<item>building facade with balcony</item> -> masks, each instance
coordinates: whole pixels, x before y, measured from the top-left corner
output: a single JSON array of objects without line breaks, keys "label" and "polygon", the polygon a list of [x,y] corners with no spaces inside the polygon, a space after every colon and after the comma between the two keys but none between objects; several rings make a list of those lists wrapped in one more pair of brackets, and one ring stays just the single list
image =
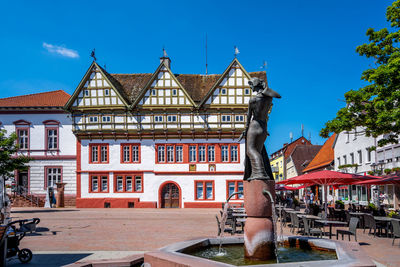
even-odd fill
[{"label": "building facade with balcony", "polygon": [[[110,74],[94,61],[91,65],[65,107],[70,112],[73,119],[73,132],[77,139],[77,207],[147,207],[172,208],[221,207],[231,193],[243,190],[243,176],[245,155],[244,140],[239,142],[238,138],[245,127],[248,102],[253,94],[247,82],[252,77],[257,77],[266,81],[266,72],[247,72],[235,57],[221,75],[206,75],[176,74],[171,71],[171,60],[167,57],[162,57],[159,65],[154,73],[140,74]],[[242,203],[242,195],[236,195],[231,202]]]},{"label": "building facade with balcony", "polygon": [[21,172],[16,171],[14,181],[18,188],[17,193],[26,196],[44,199],[48,187],[56,188],[56,182],[61,182],[66,183],[65,188],[65,200],[67,205],[75,205],[76,185],[76,139],[72,131],[72,123],[71,116],[62,109],[70,97],[65,91],[60,90],[55,91],[5,98],[0,99],[0,129],[6,130],[8,135],[15,132],[18,138],[17,142],[19,146],[19,150],[18,154],[28,156],[32,159],[29,163],[29,170]]}]

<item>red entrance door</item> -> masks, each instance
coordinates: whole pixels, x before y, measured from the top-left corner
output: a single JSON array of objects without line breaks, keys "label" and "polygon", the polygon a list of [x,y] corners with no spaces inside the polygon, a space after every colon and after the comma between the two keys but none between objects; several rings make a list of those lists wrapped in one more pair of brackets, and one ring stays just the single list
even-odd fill
[{"label": "red entrance door", "polygon": [[168,183],[163,186],[161,193],[161,208],[179,208],[179,202],[180,194],[179,189],[175,184],[171,183]]}]

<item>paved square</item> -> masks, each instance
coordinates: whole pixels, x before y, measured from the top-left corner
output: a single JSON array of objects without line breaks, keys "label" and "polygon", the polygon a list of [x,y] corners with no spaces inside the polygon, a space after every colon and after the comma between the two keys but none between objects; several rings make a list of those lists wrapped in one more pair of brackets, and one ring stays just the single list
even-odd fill
[{"label": "paved square", "polygon": [[[133,253],[154,250],[175,242],[201,237],[217,235],[217,226],[215,216],[220,209],[74,209],[70,208],[58,209],[30,208],[12,208],[12,220],[25,219],[36,217],[41,219],[37,233],[30,234],[22,240],[21,248],[26,247],[34,251],[34,258],[33,262],[38,264],[29,266],[60,266],[51,262],[57,262],[57,255],[64,255],[66,262],[84,258],[89,259],[112,258],[121,258]],[[400,266],[400,239],[396,240],[395,246],[391,245],[393,239],[384,237],[374,237],[363,233],[362,229],[357,229],[358,241],[367,254],[374,260],[386,266]],[[286,226],[283,230],[283,234],[292,235]],[[17,266],[18,261],[13,260],[9,266]],[[46,264],[37,262],[46,258]],[[332,233],[336,233],[335,227]],[[280,229],[278,224],[278,234]]]}]

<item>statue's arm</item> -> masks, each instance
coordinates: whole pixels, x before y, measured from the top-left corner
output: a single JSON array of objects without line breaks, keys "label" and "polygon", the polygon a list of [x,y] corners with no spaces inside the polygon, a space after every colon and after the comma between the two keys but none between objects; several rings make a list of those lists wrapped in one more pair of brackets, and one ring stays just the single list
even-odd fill
[{"label": "statue's arm", "polygon": [[267,87],[263,89],[262,94],[266,96],[268,96],[274,98],[281,98],[280,94],[273,90]]}]

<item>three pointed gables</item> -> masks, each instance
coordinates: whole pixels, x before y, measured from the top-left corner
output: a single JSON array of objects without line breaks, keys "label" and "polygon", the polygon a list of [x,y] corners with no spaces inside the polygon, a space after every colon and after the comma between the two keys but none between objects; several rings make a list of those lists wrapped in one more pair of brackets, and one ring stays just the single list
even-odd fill
[{"label": "three pointed gables", "polygon": [[160,64],[150,79],[144,87],[132,105],[133,108],[153,109],[156,108],[193,108],[196,106],[193,100],[182,85],[176,78],[170,69],[170,61],[168,57],[162,57]]},{"label": "three pointed gables", "polygon": [[67,110],[80,110],[84,109],[86,110],[103,108],[110,109],[126,109],[129,105],[129,101],[119,84],[102,68],[94,61],[93,62],[87,71],[73,94],[64,107]]},{"label": "three pointed gables", "polygon": [[249,74],[243,67],[240,63],[236,57],[233,60],[210,90],[199,105],[199,109],[204,106],[211,107],[231,107],[232,105],[239,106],[247,106],[250,99],[253,94],[248,82],[251,78]]}]

